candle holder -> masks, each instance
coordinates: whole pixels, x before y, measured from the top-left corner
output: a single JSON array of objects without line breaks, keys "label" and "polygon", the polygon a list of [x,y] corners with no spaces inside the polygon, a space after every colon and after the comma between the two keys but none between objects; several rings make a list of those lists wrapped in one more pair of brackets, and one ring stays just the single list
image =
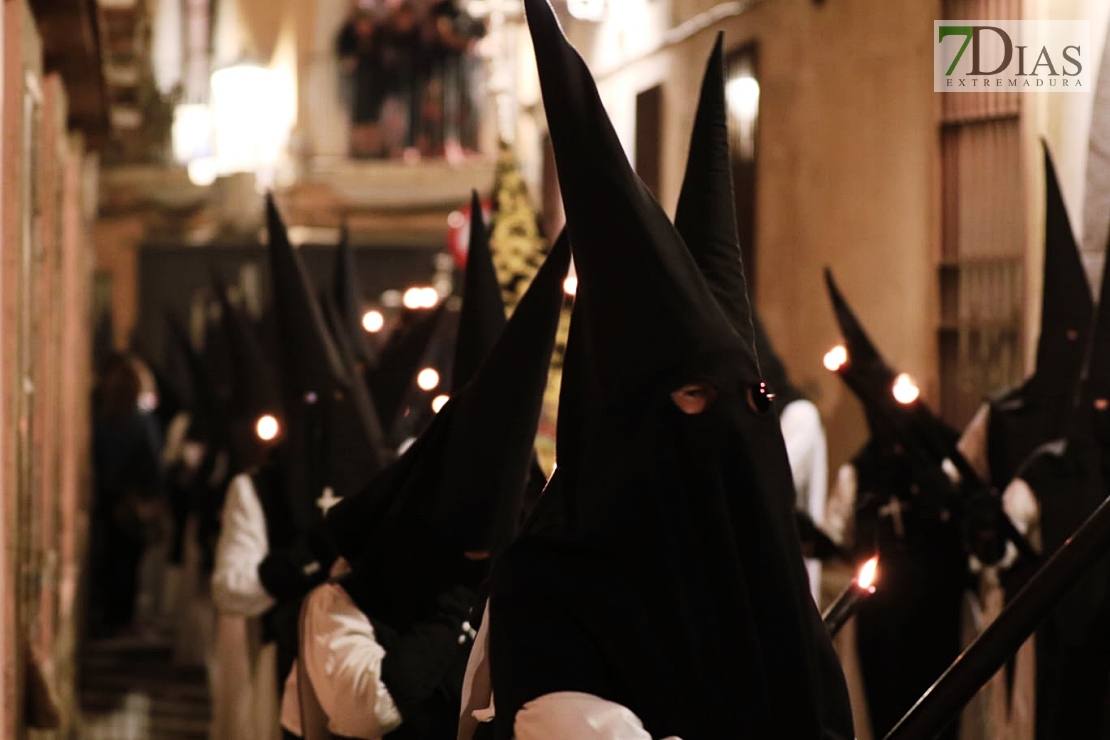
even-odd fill
[{"label": "candle holder", "polygon": [[854,616],[864,601],[875,592],[875,582],[877,574],[878,555],[863,563],[857,575],[824,613],[823,620],[831,636],[835,637],[850,618]]}]

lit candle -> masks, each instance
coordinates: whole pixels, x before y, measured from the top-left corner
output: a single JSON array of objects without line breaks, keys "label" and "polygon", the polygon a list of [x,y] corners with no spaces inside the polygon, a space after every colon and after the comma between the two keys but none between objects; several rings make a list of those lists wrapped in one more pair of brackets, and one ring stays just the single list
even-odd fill
[{"label": "lit candle", "polygon": [[823,620],[832,637],[836,636],[845,623],[856,613],[865,599],[875,592],[875,584],[878,562],[878,555],[863,563],[857,576],[839,596],[827,610],[823,616]]}]

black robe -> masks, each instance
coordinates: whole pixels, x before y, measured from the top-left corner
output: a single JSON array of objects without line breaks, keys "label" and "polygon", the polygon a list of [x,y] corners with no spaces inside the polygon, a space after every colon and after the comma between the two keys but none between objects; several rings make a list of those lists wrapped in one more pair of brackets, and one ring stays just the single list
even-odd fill
[{"label": "black robe", "polygon": [[[863,603],[857,617],[858,654],[873,730],[879,738],[890,730],[961,651],[961,607],[967,582],[967,558],[955,517],[945,520],[941,511],[925,496],[919,494],[923,486],[935,485],[915,475],[912,465],[871,442],[851,460],[857,477],[854,550],[859,561],[879,553],[880,584],[875,594]],[[955,739],[957,730],[951,727],[941,738]]]}]

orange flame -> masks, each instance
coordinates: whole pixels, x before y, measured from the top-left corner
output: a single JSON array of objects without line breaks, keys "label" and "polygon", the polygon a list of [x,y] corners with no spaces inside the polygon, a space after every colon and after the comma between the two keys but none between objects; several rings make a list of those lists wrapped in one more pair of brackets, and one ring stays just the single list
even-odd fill
[{"label": "orange flame", "polygon": [[837,345],[828,351],[824,356],[823,363],[827,370],[834,372],[838,371],[847,363],[848,359],[847,349],[842,345]]},{"label": "orange flame", "polygon": [[877,578],[878,556],[874,556],[863,564],[860,569],[856,581],[858,586],[864,589],[870,590],[874,588],[874,584]]}]

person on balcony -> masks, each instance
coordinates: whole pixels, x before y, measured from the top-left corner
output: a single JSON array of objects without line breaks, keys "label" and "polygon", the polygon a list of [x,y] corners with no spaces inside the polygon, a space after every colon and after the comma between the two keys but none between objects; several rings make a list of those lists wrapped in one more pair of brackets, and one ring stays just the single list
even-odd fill
[{"label": "person on balcony", "polygon": [[383,137],[383,154],[390,158],[399,158],[412,142],[412,122],[413,100],[417,93],[417,59],[420,43],[420,32],[414,8],[410,2],[405,1],[400,3],[378,27],[376,46],[378,57],[379,88],[382,94],[381,125]]},{"label": "person on balcony", "polygon": [[462,137],[473,127],[465,125],[465,116],[474,109],[467,59],[475,44],[485,33],[484,26],[461,11],[452,0],[439,0],[430,7],[425,29],[421,63],[425,77],[416,144],[422,155],[443,155],[455,161],[463,156],[465,146],[475,147],[477,141]]},{"label": "person on balcony", "polygon": [[351,125],[350,146],[351,157],[362,158],[380,156],[383,148],[383,140],[380,122],[383,98],[377,46],[377,23],[372,13],[358,8],[342,27],[336,40],[336,51],[340,61],[341,82],[349,112]]}]

